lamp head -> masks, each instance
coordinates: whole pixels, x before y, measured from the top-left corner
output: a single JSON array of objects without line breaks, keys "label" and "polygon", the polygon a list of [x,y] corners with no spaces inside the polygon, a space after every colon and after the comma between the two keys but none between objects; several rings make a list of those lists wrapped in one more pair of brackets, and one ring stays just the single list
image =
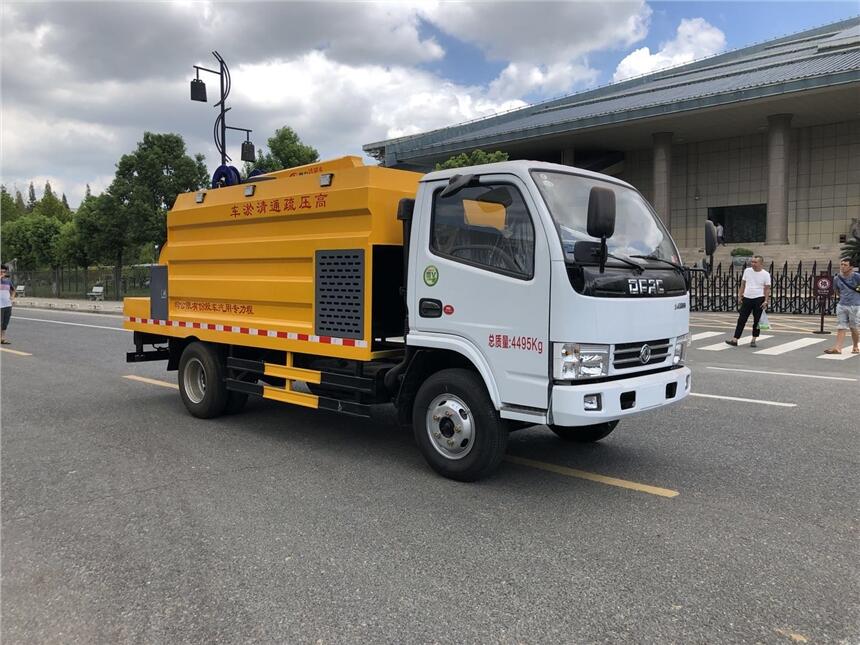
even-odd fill
[{"label": "lamp head", "polygon": [[241,150],[241,160],[252,163],[256,161],[256,157],[255,148],[253,142],[247,140],[242,143]]},{"label": "lamp head", "polygon": [[206,87],[204,82],[198,78],[190,81],[190,92],[192,101],[207,102]]}]

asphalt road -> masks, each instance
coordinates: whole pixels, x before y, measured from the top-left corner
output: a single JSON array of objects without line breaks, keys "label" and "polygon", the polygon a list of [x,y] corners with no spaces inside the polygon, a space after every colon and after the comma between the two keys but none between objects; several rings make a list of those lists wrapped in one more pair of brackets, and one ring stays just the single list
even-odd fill
[{"label": "asphalt road", "polygon": [[[705,349],[722,341],[733,317],[694,317],[692,332],[715,335],[695,341],[690,354],[695,394],[680,405],[626,421],[600,445],[565,445],[544,427],[514,433],[507,461],[494,477],[474,485],[439,478],[425,465],[409,435],[382,420],[364,421],[256,400],[240,415],[202,422],[187,415],[162,363],[127,365],[123,359],[132,339],[116,317],[16,309],[10,329],[11,351],[2,354],[2,643],[235,642],[344,643],[856,643],[860,640],[858,578],[858,387],[860,355],[832,361],[818,358],[830,339],[771,355],[756,352],[813,336],[809,319],[787,320],[756,348]],[[618,480],[584,479],[582,471]],[[132,374],[167,384],[129,380]]]}]

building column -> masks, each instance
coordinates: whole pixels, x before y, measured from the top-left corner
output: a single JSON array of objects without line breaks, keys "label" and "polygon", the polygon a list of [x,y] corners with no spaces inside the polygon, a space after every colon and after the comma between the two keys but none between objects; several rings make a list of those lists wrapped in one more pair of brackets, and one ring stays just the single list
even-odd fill
[{"label": "building column", "polygon": [[673,132],[659,132],[653,134],[653,206],[666,228],[671,231],[671,157]]},{"label": "building column", "polygon": [[789,180],[788,169],[790,138],[791,134],[790,123],[792,118],[792,114],[779,114],[768,116],[768,196],[767,211],[766,244],[788,244],[788,190]]},{"label": "building column", "polygon": [[574,152],[575,152],[573,147],[569,147],[561,150],[561,165],[573,166],[575,165],[574,160]]}]

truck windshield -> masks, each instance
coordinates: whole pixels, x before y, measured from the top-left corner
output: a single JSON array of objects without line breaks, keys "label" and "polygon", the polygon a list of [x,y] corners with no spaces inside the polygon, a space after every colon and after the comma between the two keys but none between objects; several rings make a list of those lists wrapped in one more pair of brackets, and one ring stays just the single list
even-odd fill
[{"label": "truck windshield", "polygon": [[649,205],[637,191],[609,182],[583,176],[554,171],[534,170],[532,175],[555,223],[566,255],[572,255],[574,243],[581,240],[600,241],[587,235],[587,214],[589,197],[592,187],[597,186],[614,190],[616,201],[616,219],[614,235],[607,240],[608,252],[620,256],[645,255],[676,262],[680,261],[677,250],[670,236]]}]

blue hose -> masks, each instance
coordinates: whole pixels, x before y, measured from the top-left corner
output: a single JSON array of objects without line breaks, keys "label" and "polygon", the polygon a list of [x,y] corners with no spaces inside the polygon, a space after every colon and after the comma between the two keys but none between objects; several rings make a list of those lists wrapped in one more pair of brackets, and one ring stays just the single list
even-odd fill
[{"label": "blue hose", "polygon": [[212,177],[212,187],[216,188],[222,185],[227,186],[238,185],[241,181],[239,172],[234,166],[221,165],[216,170]]}]

